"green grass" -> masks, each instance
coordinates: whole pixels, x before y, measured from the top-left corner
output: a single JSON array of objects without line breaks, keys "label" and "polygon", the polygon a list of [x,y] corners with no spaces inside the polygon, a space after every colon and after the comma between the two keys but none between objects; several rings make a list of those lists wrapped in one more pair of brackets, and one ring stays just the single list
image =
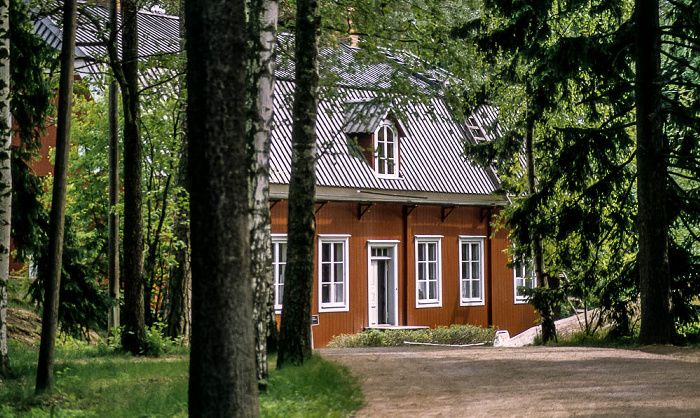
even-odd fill
[{"label": "green grass", "polygon": [[356,378],[350,375],[346,368],[325,360],[318,356],[314,356],[301,367],[288,367],[271,371],[267,389],[261,396],[261,416],[266,417],[341,417],[349,415],[363,406],[364,401]]},{"label": "green grass", "polygon": [[357,334],[343,334],[334,337],[328,345],[329,348],[379,347],[388,346],[398,346],[405,345],[405,341],[421,343],[455,345],[478,344],[489,344],[493,343],[495,331],[491,328],[484,328],[468,325],[452,325],[448,327],[442,326],[432,329],[407,330],[403,329],[389,329],[385,330],[369,329]]},{"label": "green grass", "polygon": [[[54,390],[48,395],[34,396],[37,351],[13,342],[10,347],[11,364],[18,378],[0,383],[0,418],[9,417],[170,417],[187,416],[188,355],[177,354],[164,358],[138,358],[79,345],[59,346],[56,351]],[[293,416],[334,417],[349,416],[363,405],[362,396],[357,382],[346,369],[315,356],[301,367],[291,367],[271,371],[267,391],[261,394],[261,415],[269,417]]]}]

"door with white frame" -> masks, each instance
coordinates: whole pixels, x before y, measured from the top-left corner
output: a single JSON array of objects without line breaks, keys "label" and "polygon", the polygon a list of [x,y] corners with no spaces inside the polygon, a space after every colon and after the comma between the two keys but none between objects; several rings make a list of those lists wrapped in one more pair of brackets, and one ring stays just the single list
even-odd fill
[{"label": "door with white frame", "polygon": [[393,325],[398,325],[398,279],[396,258],[398,241],[376,241],[370,240],[368,244],[368,309],[369,327]]}]

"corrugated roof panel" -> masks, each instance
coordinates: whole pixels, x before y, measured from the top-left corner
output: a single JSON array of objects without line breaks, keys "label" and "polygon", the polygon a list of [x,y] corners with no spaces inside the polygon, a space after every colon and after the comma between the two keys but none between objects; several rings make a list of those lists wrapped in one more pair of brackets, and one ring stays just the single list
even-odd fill
[{"label": "corrugated roof panel", "polygon": [[[395,56],[387,62],[370,65],[355,61],[356,48],[343,45],[336,49],[324,51],[322,55],[333,63],[331,70],[340,78],[339,87],[331,94],[327,89],[319,105],[317,125],[317,184],[321,186],[391,191],[411,191],[486,195],[496,190],[496,180],[485,170],[471,164],[463,157],[463,146],[470,138],[461,124],[454,120],[446,104],[439,96],[439,73],[434,71],[428,75],[407,73],[401,66],[402,58]],[[293,65],[289,64],[276,72],[278,79],[275,86],[275,105],[270,160],[270,183],[275,184],[288,184],[290,179],[292,154],[292,135]],[[371,133],[389,113],[400,121],[406,136],[399,138],[399,161],[398,178],[378,178],[367,160],[349,151],[347,133]],[[140,56],[178,52],[180,48],[178,20],[174,17],[144,12],[139,14]],[[428,105],[407,98],[379,99],[377,92],[390,86],[396,77],[404,77],[420,92],[432,92],[433,96]],[[475,109],[474,116],[482,125],[488,136],[500,133],[494,109],[487,105]],[[48,18],[35,23],[36,30],[52,45],[60,45],[60,31],[54,21]],[[85,43],[94,42],[98,35],[98,30],[93,24],[83,24],[79,30],[79,38]],[[81,50],[93,58],[100,58],[104,53],[104,47],[97,45],[88,45]],[[86,9],[106,22],[107,10],[97,6],[91,6]],[[283,41],[289,40],[283,35],[279,38]],[[143,77],[158,76],[158,72]]]}]

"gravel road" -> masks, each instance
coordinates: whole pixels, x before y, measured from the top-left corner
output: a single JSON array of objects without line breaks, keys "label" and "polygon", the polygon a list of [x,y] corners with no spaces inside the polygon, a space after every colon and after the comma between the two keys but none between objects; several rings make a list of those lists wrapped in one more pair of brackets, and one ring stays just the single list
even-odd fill
[{"label": "gravel road", "polygon": [[359,377],[367,405],[357,416],[364,417],[400,416],[405,417],[443,416],[452,417],[506,416],[557,417],[580,416],[636,416],[651,417],[700,416],[700,350],[669,347],[649,347],[639,350],[569,347],[530,347],[516,348],[473,347],[469,348],[417,347],[355,349],[329,349],[319,350],[323,357],[348,366],[353,374]]}]

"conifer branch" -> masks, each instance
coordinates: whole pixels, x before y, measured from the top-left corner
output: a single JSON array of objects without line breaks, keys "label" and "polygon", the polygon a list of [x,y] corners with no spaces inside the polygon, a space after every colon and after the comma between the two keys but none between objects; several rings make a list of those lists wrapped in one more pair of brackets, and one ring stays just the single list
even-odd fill
[{"label": "conifer branch", "polygon": [[694,71],[695,72],[700,74],[700,68],[693,65],[689,62],[686,60],[684,60],[674,56],[663,50],[661,50],[661,54],[665,56],[671,60]]}]

